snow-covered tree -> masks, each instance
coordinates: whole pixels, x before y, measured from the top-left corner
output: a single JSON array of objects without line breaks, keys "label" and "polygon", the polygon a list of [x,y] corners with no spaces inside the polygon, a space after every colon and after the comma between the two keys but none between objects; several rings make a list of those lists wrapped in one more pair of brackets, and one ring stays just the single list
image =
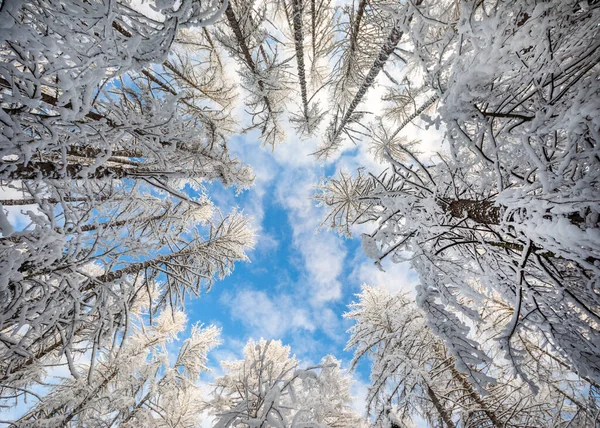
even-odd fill
[{"label": "snow-covered tree", "polygon": [[[151,63],[166,60],[173,39],[180,28],[210,24],[220,15],[223,4],[217,1],[203,3],[185,2],[175,5],[158,2],[153,18],[132,7],[129,3],[97,1],[87,3],[42,0],[5,3],[0,11],[3,31],[1,38],[0,84],[2,88],[2,108],[0,112],[2,123],[1,157],[4,161],[2,171],[10,173],[18,166],[24,166],[48,150],[56,151],[63,163],[66,150],[80,142],[91,144],[100,139],[97,147],[108,151],[106,140],[116,142],[121,135],[131,133],[141,139],[153,128],[119,114],[117,106],[107,100],[106,92],[120,87],[119,77],[130,71],[137,71]],[[154,127],[169,116],[172,110],[167,108],[163,117],[154,117]]]},{"label": "snow-covered tree", "polygon": [[343,111],[348,107],[363,82],[366,75],[376,59],[380,49],[394,24],[389,12],[394,11],[395,5],[385,1],[373,1],[361,0],[350,5],[345,5],[337,11],[341,18],[333,25],[335,41],[332,54],[335,60],[331,74],[332,83],[331,99],[333,105]]},{"label": "snow-covered tree", "polygon": [[224,13],[224,21],[228,25],[217,28],[215,35],[219,42],[240,65],[241,86],[248,92],[245,101],[252,119],[250,129],[259,129],[263,144],[273,148],[283,141],[285,135],[281,118],[285,104],[288,61],[281,58],[279,41],[265,30],[265,23],[267,11],[266,6],[253,1],[230,1]]},{"label": "snow-covered tree", "polygon": [[563,426],[570,423],[575,426],[594,425],[598,400],[588,392],[592,386],[583,380],[574,379],[563,367],[557,367],[551,359],[538,355],[526,361],[523,368],[542,382],[544,386],[534,394],[523,381],[514,378],[511,371],[495,364],[485,367],[486,371],[496,373],[498,384],[486,388],[484,395],[480,394],[464,375],[455,369],[452,357],[443,343],[427,326],[423,312],[404,295],[391,293],[379,288],[364,286],[356,302],[350,305],[350,311],[344,316],[355,321],[347,347],[355,351],[354,366],[361,360],[371,359],[371,384],[367,398],[368,411],[374,417],[376,426],[392,423],[403,426],[416,416],[426,419],[429,426],[466,427],[492,426],[496,427]]},{"label": "snow-covered tree", "polygon": [[329,76],[331,72],[328,68],[328,60],[335,45],[334,32],[336,10],[331,0],[310,0],[310,2],[306,7],[308,15],[306,26],[306,31],[309,45],[306,51],[309,65],[309,87],[316,92],[322,87]]},{"label": "snow-covered tree", "polygon": [[13,263],[16,268],[2,274],[9,285],[2,306],[1,330],[2,382],[8,396],[13,386],[25,386],[40,379],[44,366],[63,356],[70,359],[73,352],[80,353],[105,346],[127,330],[127,321],[132,305],[157,283],[156,295],[150,308],[151,313],[166,306],[176,308],[183,303],[187,295],[198,295],[202,289],[209,289],[213,282],[229,274],[235,261],[246,260],[245,250],[252,245],[253,239],[245,218],[236,213],[209,227],[207,237],[192,224],[181,223],[185,215],[190,222],[202,221],[197,208],[186,214],[186,208],[167,206],[158,216],[151,218],[137,218],[112,221],[74,227],[63,235],[64,227],[54,233],[64,241],[56,240],[49,244],[57,246],[55,259],[40,260],[44,255],[29,250],[39,243],[24,237],[22,241],[10,241],[5,253],[8,263]]},{"label": "snow-covered tree", "polygon": [[[224,77],[218,70],[211,75],[198,76],[200,64],[169,54],[175,36],[180,45],[191,40],[177,31],[214,23],[226,6],[227,2],[160,2],[149,9],[124,2],[87,2],[26,1],[5,3],[0,9],[2,24],[0,79],[1,90],[0,183],[22,193],[22,199],[2,200],[3,205],[21,206],[21,214],[30,224],[19,230],[9,221],[4,209],[0,207],[0,292],[1,300],[0,341],[2,396],[22,395],[24,386],[40,381],[46,364],[63,357],[72,362],[74,353],[95,352],[125,333],[130,306],[158,277],[160,294],[152,313],[167,305],[177,308],[188,294],[196,294],[230,272],[235,261],[246,259],[245,251],[252,246],[253,236],[241,214],[214,215],[203,184],[214,179],[243,190],[253,182],[252,171],[229,153],[226,138],[232,127],[229,115],[231,96],[219,91]],[[215,49],[209,45],[201,54],[213,59]]]},{"label": "snow-covered tree", "polygon": [[[403,29],[412,19],[412,9],[407,5],[381,4],[369,13],[368,1],[361,1],[358,5],[358,10],[352,15],[353,19],[348,28],[348,45],[343,44],[341,62],[337,64],[341,69],[337,86],[342,89],[333,92],[336,102],[334,106],[335,112],[328,127],[322,143],[315,154],[319,158],[328,158],[339,149],[345,135],[354,141],[352,125],[363,125],[365,111],[357,110],[367,93],[373,86],[378,76],[382,71],[386,63],[394,53],[404,34]],[[378,53],[369,55],[367,61],[371,66],[363,72],[358,45],[366,43],[360,41],[359,35],[366,33],[365,37],[377,46],[368,51]],[[362,24],[363,20],[368,21],[369,15],[374,15],[378,17],[372,25]],[[381,36],[382,28],[385,36]],[[348,98],[347,103],[343,98]],[[420,0],[416,4],[422,4]],[[340,95],[335,94],[341,91]],[[361,30],[363,26],[367,27]]]},{"label": "snow-covered tree", "polygon": [[[428,123],[444,127],[449,150],[431,158],[418,153],[418,144],[407,143],[401,132],[404,122],[394,131],[384,122],[375,124],[371,130],[373,146],[391,168],[377,177],[361,171],[354,179],[345,174],[324,184],[319,199],[332,208],[328,221],[346,233],[354,222],[375,222],[374,232],[363,235],[363,249],[379,264],[388,257],[395,261],[409,259],[421,278],[416,301],[427,314],[430,328],[443,337],[460,370],[470,374],[470,380],[481,389],[491,380],[473,369],[491,360],[474,340],[468,324],[484,325],[477,309],[493,298],[513,307],[510,319],[503,319],[503,331],[497,339],[514,368],[526,381],[529,376],[519,370],[525,357],[523,348],[515,344],[517,333],[534,334],[549,345],[550,353],[566,363],[579,375],[599,382],[600,304],[598,297],[598,187],[599,164],[594,148],[598,142],[595,123],[598,106],[597,64],[592,59],[598,52],[599,13],[597,5],[584,2],[549,2],[543,7],[531,2],[453,2],[436,4],[424,1],[417,11],[411,2],[400,27],[414,48],[405,54],[420,66],[428,95],[413,111],[409,121],[439,98],[439,104]],[[447,14],[450,3],[456,10]]]},{"label": "snow-covered tree", "polygon": [[298,362],[290,353],[290,346],[283,346],[281,342],[261,339],[257,342],[250,340],[244,348],[244,360],[221,362],[225,375],[215,380],[215,388],[212,399],[208,404],[208,410],[216,416],[215,427],[257,426],[288,427],[360,427],[361,420],[348,405],[351,401],[350,390],[351,383],[350,378],[342,373],[337,360],[330,356],[325,357],[318,366],[301,369]]},{"label": "snow-covered tree", "polygon": [[179,348],[174,359],[171,355],[173,342],[186,327],[186,316],[181,312],[164,311],[151,325],[144,325],[144,320],[133,315],[136,320],[130,327],[133,333],[122,346],[100,349],[92,371],[89,365],[79,365],[73,377],[66,378],[48,393],[37,406],[17,421],[16,426],[68,426],[175,427],[196,427],[200,425],[199,411],[202,401],[202,394],[196,382],[201,372],[206,371],[207,352],[219,343],[219,330],[213,326],[205,328],[194,326],[189,336]]},{"label": "snow-covered tree", "polygon": [[327,67],[328,55],[331,51],[333,39],[333,9],[328,1],[322,1],[318,4],[314,0],[310,3],[300,0],[293,0],[282,4],[283,13],[280,14],[287,23],[288,31],[284,31],[284,35],[288,38],[293,48],[299,92],[299,112],[289,111],[289,119],[300,137],[313,136],[317,130],[326,113],[320,108],[319,102],[314,99],[327,85],[323,82],[327,75]]}]

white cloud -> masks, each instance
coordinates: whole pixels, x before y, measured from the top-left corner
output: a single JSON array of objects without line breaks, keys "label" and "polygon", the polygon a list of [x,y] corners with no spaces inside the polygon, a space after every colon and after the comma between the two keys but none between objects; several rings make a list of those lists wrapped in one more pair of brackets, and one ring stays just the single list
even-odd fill
[{"label": "white cloud", "polygon": [[415,290],[416,286],[419,282],[416,272],[411,269],[409,262],[404,262],[395,264],[390,262],[384,263],[384,267],[385,272],[380,270],[377,266],[375,266],[372,260],[365,260],[357,265],[353,272],[352,276],[359,280],[361,283],[365,283],[369,285],[381,287],[391,292],[405,292],[415,297]]},{"label": "white cloud", "polygon": [[235,361],[243,358],[243,349],[246,343],[239,334],[235,336],[222,336],[223,343],[218,347],[210,352],[210,357],[208,365],[209,371],[204,378],[205,381],[212,382],[215,378],[225,375],[220,363],[223,361]]},{"label": "white cloud", "polygon": [[327,302],[338,300],[342,294],[342,286],[338,279],[342,273],[346,251],[340,238],[333,233],[323,230],[318,230],[323,213],[311,198],[313,191],[313,187],[319,178],[316,171],[312,169],[304,168],[288,171],[279,182],[277,188],[277,194],[278,202],[287,210],[288,218],[292,228],[294,245],[302,255],[305,284],[310,291],[310,301],[315,306],[319,306]]},{"label": "white cloud", "polygon": [[342,245],[332,236],[321,233],[317,235],[308,236],[304,235],[299,236],[296,240],[305,261],[305,268],[308,274],[307,285],[311,291],[311,302],[316,305],[331,301],[336,301],[341,297],[342,291],[342,285],[338,279],[342,273],[343,269],[343,263],[346,252]]},{"label": "white cloud", "polygon": [[270,296],[264,291],[245,289],[232,294],[225,294],[222,299],[223,303],[229,307],[232,318],[243,322],[245,327],[249,330],[252,337],[256,338],[277,339],[294,330],[304,330],[313,331],[317,328],[312,321],[307,310],[297,305],[291,297],[286,295],[274,295]]}]

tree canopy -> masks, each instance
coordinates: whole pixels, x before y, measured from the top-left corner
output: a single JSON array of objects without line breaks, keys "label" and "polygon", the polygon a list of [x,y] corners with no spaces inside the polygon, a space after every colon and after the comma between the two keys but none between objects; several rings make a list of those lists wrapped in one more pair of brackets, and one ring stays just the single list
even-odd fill
[{"label": "tree canopy", "polygon": [[[32,396],[37,402],[11,424],[18,426],[199,426],[206,416],[218,427],[408,426],[420,418],[432,427],[589,426],[598,423],[600,382],[600,9],[599,1],[468,0],[359,0],[342,4],[328,0],[195,0],[138,2],[99,0],[6,0],[0,6],[0,407],[9,408]],[[370,356],[371,376],[365,420],[351,408],[350,377],[331,354],[312,367],[301,364],[279,340],[249,340],[239,361],[225,361],[208,394],[198,376],[207,370],[207,352],[219,343],[217,327],[194,324],[186,340],[176,337],[186,330],[185,304],[231,273],[263,237],[256,234],[248,217],[237,208],[224,213],[210,197],[214,184],[241,192],[253,187],[254,171],[230,150],[231,140],[245,133],[271,150],[316,139],[314,162],[329,162],[355,145],[368,147],[379,168],[369,159],[355,172],[341,170],[315,184],[314,201],[325,208],[323,225],[348,238],[360,233],[364,253],[383,271],[392,263],[408,261],[420,279],[413,298],[365,285],[345,316],[352,323],[347,349],[354,351],[353,367]],[[58,385],[45,385],[57,366],[67,368]],[[18,206],[19,223],[8,211]]]}]

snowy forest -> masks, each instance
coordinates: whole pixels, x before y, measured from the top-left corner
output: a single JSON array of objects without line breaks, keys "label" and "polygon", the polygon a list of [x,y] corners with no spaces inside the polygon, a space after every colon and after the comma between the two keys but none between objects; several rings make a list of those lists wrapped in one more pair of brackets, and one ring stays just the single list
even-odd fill
[{"label": "snowy forest", "polygon": [[[600,1],[587,0],[0,0],[0,425],[15,427],[221,427],[359,428],[600,427]],[[224,337],[220,323],[192,308],[246,264],[275,270],[283,255],[264,266],[252,258],[267,241],[266,224],[242,204],[224,202],[245,196],[259,202],[257,189],[270,171],[250,163],[247,152],[276,163],[284,155],[319,171],[294,211],[298,217],[308,205],[305,232],[294,230],[289,240],[333,240],[339,248],[353,241],[372,269],[358,289],[340,284],[349,301],[332,316],[342,330],[330,339],[331,352],[306,358],[298,340],[293,348],[280,337]],[[290,319],[295,308],[330,288],[308,281],[288,302],[267,288],[255,292],[290,310]],[[233,289],[213,306],[223,313],[243,294]],[[307,250],[302,259],[325,272],[334,268]],[[406,266],[416,279],[413,286],[394,274],[396,265]],[[369,380],[360,398],[352,387],[361,369]],[[217,366],[212,355],[223,345],[235,350]],[[402,291],[379,286],[379,278],[404,283]],[[279,198],[291,200],[296,181],[291,177]],[[249,313],[235,315],[250,325]],[[328,313],[311,300],[315,312]]]}]

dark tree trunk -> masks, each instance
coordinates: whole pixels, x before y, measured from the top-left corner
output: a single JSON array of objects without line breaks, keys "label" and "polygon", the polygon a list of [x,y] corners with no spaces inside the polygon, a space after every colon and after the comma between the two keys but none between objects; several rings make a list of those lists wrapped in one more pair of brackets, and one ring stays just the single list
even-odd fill
[{"label": "dark tree trunk", "polygon": [[[62,202],[83,202],[90,201],[90,197],[63,197],[59,199],[57,198],[40,198],[39,202],[43,203],[47,203],[53,205],[58,204]],[[37,205],[39,201],[34,198],[26,198],[24,199],[10,199],[0,200],[0,205],[5,206],[14,206]],[[93,201],[101,201],[105,199],[97,198]]]},{"label": "dark tree trunk", "polygon": [[502,216],[502,208],[499,206],[495,206],[494,202],[489,200],[480,201],[464,199],[451,200],[446,206],[446,211],[453,217],[462,219],[466,217],[478,223],[496,225],[500,224]]},{"label": "dark tree trunk", "polygon": [[358,44],[358,36],[362,19],[366,8],[367,2],[366,0],[361,0],[357,8],[355,19],[354,19],[350,33],[350,42],[348,60],[346,63],[345,69],[343,73],[342,79],[347,79],[351,72],[352,66],[352,62],[356,52]]},{"label": "dark tree trunk", "polygon": [[292,0],[293,10],[293,23],[295,47],[299,81],[301,90],[301,95],[304,120],[308,122],[308,101],[306,83],[305,66],[304,59],[303,40],[302,17],[302,0]]},{"label": "dark tree trunk", "polygon": [[425,383],[425,387],[426,391],[434,406],[437,412],[441,419],[448,428],[457,428],[447,411],[444,407],[440,400],[435,393],[427,383]]},{"label": "dark tree trunk", "polygon": [[[258,74],[255,63],[249,50],[244,34],[243,34],[236,16],[231,6],[231,1],[224,12],[229,25],[235,36],[244,58],[244,61],[251,73],[258,77]],[[263,100],[268,111],[272,116],[272,108],[269,100],[267,96],[263,96]],[[263,93],[265,89],[265,85],[263,81],[259,79],[258,84],[259,90]]]},{"label": "dark tree trunk", "polygon": [[119,167],[109,167],[101,166],[97,167],[91,172],[85,172],[86,166],[79,164],[73,164],[61,165],[54,162],[46,161],[30,162],[26,165],[22,164],[16,164],[9,169],[6,179],[13,180],[57,179],[71,178],[69,179],[88,178],[99,179],[110,178],[119,179],[127,176],[127,171]]},{"label": "dark tree trunk", "polygon": [[30,162],[26,165],[22,164],[18,164],[12,165],[4,171],[4,178],[10,180],[33,180],[40,179],[44,180],[48,179],[52,180],[69,179],[117,179],[143,177],[158,177],[163,178],[167,175],[172,175],[165,171],[160,171],[134,166],[124,168],[119,166],[96,166],[93,169],[86,165],[78,164],[71,164],[63,165],[48,161],[41,161],[39,162]]}]

